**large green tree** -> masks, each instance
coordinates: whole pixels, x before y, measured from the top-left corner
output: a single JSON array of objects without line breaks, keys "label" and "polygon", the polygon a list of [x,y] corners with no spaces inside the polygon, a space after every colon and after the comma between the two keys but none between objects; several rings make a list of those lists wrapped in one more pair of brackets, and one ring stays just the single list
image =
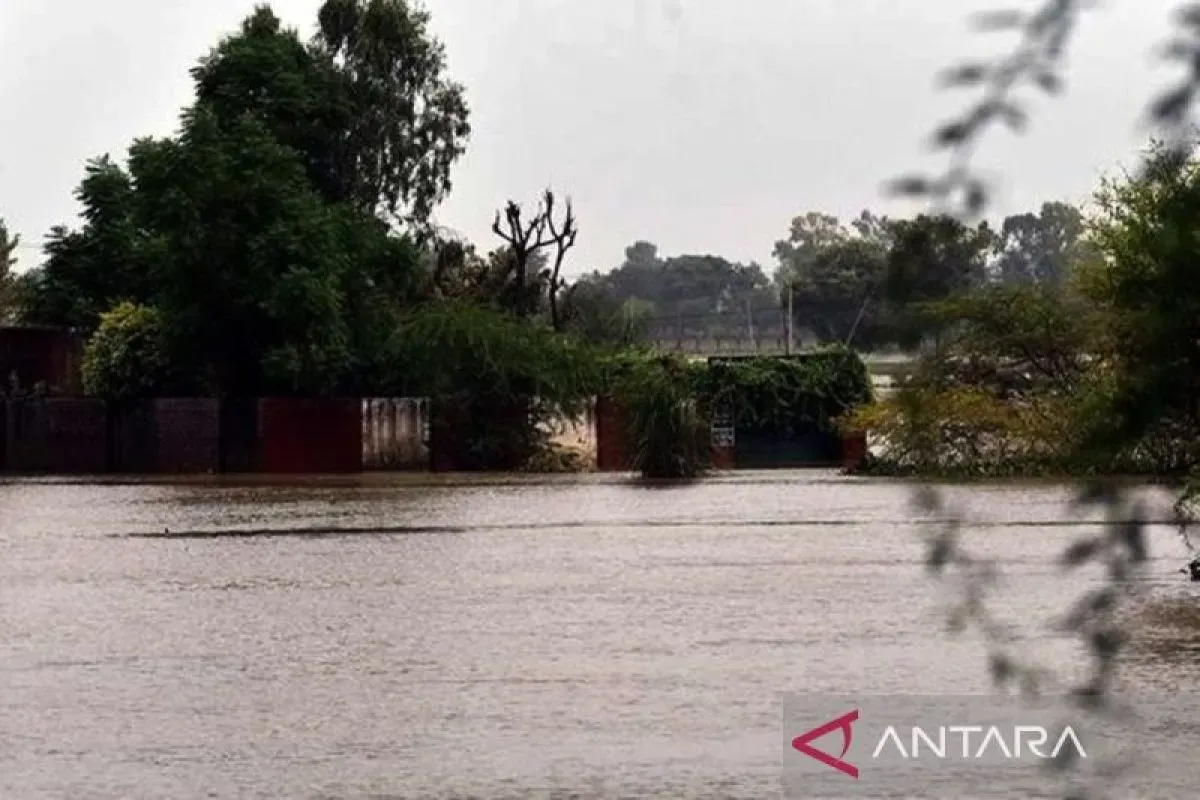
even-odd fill
[{"label": "large green tree", "polygon": [[854,237],[826,246],[797,271],[790,285],[793,314],[796,325],[808,328],[822,342],[842,342],[868,348],[881,342],[883,316],[880,289],[885,275],[887,252],[874,242],[861,237]]},{"label": "large green tree", "polygon": [[464,152],[470,129],[463,86],[447,77],[444,45],[430,32],[430,13],[414,0],[325,0],[318,13],[318,32],[314,44],[315,50],[331,60],[348,86],[351,111],[349,128],[335,132],[343,144],[338,160],[343,189],[359,209],[377,209],[423,227],[438,202],[451,190],[451,167]]},{"label": "large green tree", "polygon": [[652,304],[657,314],[664,318],[685,317],[700,317],[723,313],[744,314],[747,303],[754,307],[778,307],[769,279],[758,264],[733,262],[717,255],[686,254],[664,258],[660,256],[655,245],[640,240],[627,248],[625,261],[617,268],[606,274],[592,276],[595,280],[608,287],[619,301],[637,300]]},{"label": "large green tree", "polygon": [[[150,307],[160,315],[166,352],[187,377],[181,389],[225,395],[300,392],[366,391],[389,375],[387,343],[402,310],[412,304],[422,287],[419,252],[410,235],[397,235],[388,220],[400,216],[418,223],[448,184],[448,177],[428,164],[429,152],[445,143],[413,130],[402,160],[394,139],[375,144],[346,136],[357,125],[386,125],[393,134],[405,124],[376,93],[367,101],[357,83],[370,80],[369,67],[318,42],[306,46],[266,8],[258,8],[236,35],[227,38],[195,69],[196,101],[183,112],[177,137],[134,142],[125,169],[108,157],[91,162],[78,194],[85,216],[80,230],[54,229],[46,244],[47,259],[32,282],[29,319],[94,330],[103,312],[126,300]],[[433,66],[422,47],[434,49],[418,11],[408,25],[404,3],[373,3],[370,30],[345,34],[379,59],[377,79],[395,91],[423,92]],[[410,52],[415,83],[401,84],[381,71],[398,69]],[[450,168],[442,155],[432,161]]]},{"label": "large green tree", "polygon": [[1061,202],[1046,202],[1037,213],[1028,212],[1007,217],[1003,222],[995,243],[997,258],[994,270],[997,278],[1004,283],[1034,283],[1059,287],[1067,281],[1072,265],[1086,257],[1087,247],[1085,220],[1081,211],[1073,205]]},{"label": "large green tree", "polygon": [[108,155],[87,162],[83,180],[75,192],[84,225],[77,231],[58,225],[49,232],[44,245],[45,261],[33,272],[24,315],[31,321],[76,328],[89,333],[97,327],[101,314],[121,301],[145,302],[153,288],[145,245],[146,235],[135,219],[135,191],[131,176]]},{"label": "large green tree", "polygon": [[1193,151],[1185,153],[1155,144],[1147,155],[1141,174],[1106,180],[1096,196],[1097,211],[1090,228],[1103,257],[1090,262],[1080,281],[1087,293],[1107,310],[1108,335],[1117,377],[1112,411],[1119,430],[1099,430],[1096,439],[1108,441],[1134,441],[1158,424],[1184,424],[1188,430],[1178,447],[1190,446],[1200,428],[1200,262],[1200,162]]},{"label": "large green tree", "polygon": [[942,323],[937,316],[924,313],[925,306],[982,287],[988,282],[988,255],[995,248],[996,234],[985,222],[973,227],[947,215],[920,215],[911,219],[894,221],[889,224],[892,239],[887,258],[887,268],[883,291],[888,307],[893,336],[902,345],[913,346],[938,333]]},{"label": "large green tree", "polygon": [[309,177],[326,198],[423,229],[436,205],[450,191],[450,169],[464,151],[470,129],[463,87],[447,77],[444,47],[430,32],[430,14],[417,4],[403,0],[326,0],[318,11],[318,30],[313,42],[305,44],[264,5],[244,22],[240,34],[226,39],[193,70],[197,101],[226,122],[250,112],[261,119],[280,142],[302,153]]},{"label": "large green tree", "polygon": [[778,261],[775,279],[785,305],[790,301],[796,326],[809,329],[822,342],[853,342],[856,346],[870,348],[883,342],[883,306],[881,291],[886,269],[886,259],[891,240],[891,222],[864,210],[848,227],[836,217],[818,212],[810,212],[792,219],[787,238],[776,243],[774,253]]}]

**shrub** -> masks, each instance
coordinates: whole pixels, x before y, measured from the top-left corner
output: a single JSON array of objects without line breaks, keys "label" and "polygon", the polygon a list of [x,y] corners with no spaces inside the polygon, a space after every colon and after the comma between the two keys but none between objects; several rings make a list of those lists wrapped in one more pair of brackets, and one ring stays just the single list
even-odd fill
[{"label": "shrub", "polygon": [[82,376],[85,393],[113,400],[120,401],[152,396],[166,386],[169,367],[164,348],[161,316],[155,308],[124,301],[102,315],[99,327],[86,344],[82,364]]}]

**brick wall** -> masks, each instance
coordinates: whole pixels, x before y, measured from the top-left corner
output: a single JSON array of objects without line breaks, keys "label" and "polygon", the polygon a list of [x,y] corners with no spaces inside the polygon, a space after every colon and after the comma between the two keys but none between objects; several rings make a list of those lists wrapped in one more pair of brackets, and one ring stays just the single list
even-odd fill
[{"label": "brick wall", "polygon": [[69,395],[81,391],[80,368],[83,346],[83,337],[68,330],[44,327],[4,326],[0,328],[0,379],[7,388],[11,373],[15,373],[20,386],[29,389],[43,382],[51,393]]},{"label": "brick wall", "polygon": [[108,467],[108,411],[104,401],[92,398],[62,397],[44,397],[9,401],[5,420],[6,468],[11,471],[68,474],[104,473]]},{"label": "brick wall", "polygon": [[158,398],[153,403],[154,433],[154,471],[162,473],[205,473],[219,470],[219,402],[212,398]]},{"label": "brick wall", "polygon": [[844,435],[842,439],[842,467],[848,471],[856,470],[868,453],[866,434],[862,432],[851,432]]},{"label": "brick wall", "polygon": [[360,398],[264,398],[259,401],[258,430],[258,467],[261,472],[276,474],[287,473],[328,474],[361,472],[363,464],[362,435],[362,403]]},{"label": "brick wall", "polygon": [[633,452],[628,441],[627,420],[618,404],[610,397],[599,397],[596,402],[595,411],[597,471],[627,471],[632,469]]}]

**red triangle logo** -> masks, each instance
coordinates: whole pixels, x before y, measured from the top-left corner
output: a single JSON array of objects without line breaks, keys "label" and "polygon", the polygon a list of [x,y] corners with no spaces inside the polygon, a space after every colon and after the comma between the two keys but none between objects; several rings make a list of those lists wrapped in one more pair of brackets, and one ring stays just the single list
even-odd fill
[{"label": "red triangle logo", "polygon": [[[856,766],[843,759],[850,748],[853,736],[852,725],[860,717],[857,709],[808,731],[792,740],[792,747],[797,751],[855,779],[859,778],[859,772]],[[843,740],[843,746],[840,755],[836,757],[814,747],[811,743],[837,730],[841,730]]]}]

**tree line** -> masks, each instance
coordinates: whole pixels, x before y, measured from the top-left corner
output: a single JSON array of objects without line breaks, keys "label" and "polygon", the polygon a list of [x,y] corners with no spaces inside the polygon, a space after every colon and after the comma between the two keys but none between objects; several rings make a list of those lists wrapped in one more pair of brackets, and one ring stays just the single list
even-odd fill
[{"label": "tree line", "polygon": [[[447,74],[443,45],[431,34],[429,12],[404,0],[325,0],[318,11],[315,35],[307,42],[263,5],[192,68],[193,96],[173,137],[136,139],[121,160],[105,155],[88,162],[75,194],[83,213],[80,227],[57,226],[46,235],[43,263],[19,277],[10,274],[17,239],[0,226],[0,298],[6,319],[75,328],[90,339],[84,374],[91,391],[115,397],[161,394],[389,394],[484,388],[480,377],[545,387],[563,376],[535,375],[530,360],[556,365],[566,337],[583,346],[623,346],[645,341],[647,322],[698,315],[726,316],[740,329],[745,311],[792,308],[796,324],[822,343],[849,342],[859,349],[917,345],[932,334],[928,304],[990,285],[1060,286],[1094,245],[1081,210],[1060,201],[1005,219],[998,229],[934,214],[894,220],[865,211],[847,224],[819,211],[797,216],[774,248],[774,269],[708,254],[662,255],[650,241],[634,242],[617,268],[566,281],[562,270],[581,230],[570,200],[548,190],[532,205],[511,201],[496,212],[490,244],[471,243],[432,224],[433,211],[452,188],[451,172],[471,132],[465,89]],[[530,344],[511,364],[479,363],[481,353],[504,353],[515,340]]]},{"label": "tree line", "polygon": [[1005,281],[1003,271],[990,283],[953,292],[920,307],[921,324],[935,340],[897,395],[855,413],[845,425],[874,434],[886,453],[867,468],[878,472],[967,476],[1130,474],[1187,477],[1200,465],[1200,297],[1195,280],[1200,251],[1196,222],[1200,208],[1200,161],[1194,144],[1185,149],[1156,142],[1147,151],[1137,173],[1112,175],[1101,182],[1077,244],[1050,273]]},{"label": "tree line", "polygon": [[[624,261],[612,271],[587,274],[567,290],[585,303],[595,320],[624,321],[626,327],[644,333],[649,323],[698,320],[715,328],[742,326],[746,312],[781,311],[791,306],[796,328],[808,330],[819,344],[849,343],[861,349],[915,346],[928,331],[912,312],[922,304],[940,300],[960,292],[992,285],[1062,285],[1074,263],[1086,258],[1089,247],[1084,214],[1077,206],[1062,202],[1047,202],[1037,211],[1008,216],[997,229],[985,222],[972,226],[946,215],[920,215],[910,219],[890,219],[865,210],[848,224],[826,213],[812,212],[793,218],[786,236],[774,245],[775,268],[769,273],[758,263],[743,264],[713,255],[661,256],[653,243],[639,240],[626,249]],[[596,336],[606,327],[595,323],[585,331]]]}]

